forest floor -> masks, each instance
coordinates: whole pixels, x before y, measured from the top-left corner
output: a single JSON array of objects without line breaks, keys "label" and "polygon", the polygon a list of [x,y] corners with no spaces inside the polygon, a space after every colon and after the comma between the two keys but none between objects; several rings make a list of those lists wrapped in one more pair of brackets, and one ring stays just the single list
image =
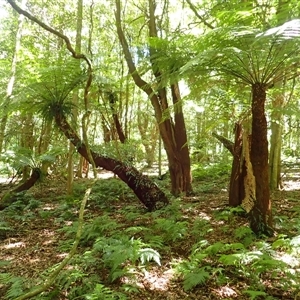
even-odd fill
[{"label": "forest floor", "polygon": [[[85,213],[85,225],[78,251],[71,262],[57,278],[53,287],[34,299],[162,299],[167,300],[196,299],[296,299],[299,292],[300,246],[299,236],[300,226],[300,180],[296,177],[286,180],[283,190],[272,194],[274,221],[276,228],[276,236],[271,238],[254,236],[248,227],[247,220],[240,209],[235,209],[227,207],[228,195],[227,188],[228,174],[206,178],[200,176],[194,180],[195,197],[171,198],[172,202],[168,207],[153,213],[146,212],[130,190],[119,180],[115,178],[100,179],[93,188]],[[43,283],[49,274],[67,255],[75,238],[79,207],[89,179],[76,179],[73,196],[69,196],[64,193],[66,185],[65,180],[53,177],[35,186],[10,207],[0,213],[0,299],[13,299],[34,286]],[[168,179],[156,182],[168,190]],[[1,183],[2,191],[8,188],[7,183]]]}]

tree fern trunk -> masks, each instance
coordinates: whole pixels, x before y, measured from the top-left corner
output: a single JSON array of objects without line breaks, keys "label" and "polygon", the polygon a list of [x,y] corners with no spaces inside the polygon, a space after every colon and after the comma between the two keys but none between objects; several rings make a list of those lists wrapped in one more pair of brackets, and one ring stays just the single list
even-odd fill
[{"label": "tree fern trunk", "polygon": [[[91,154],[96,166],[97,167],[101,167],[105,169],[114,173],[131,188],[140,201],[146,206],[148,210],[152,211],[164,205],[168,204],[168,200],[165,194],[159,189],[157,185],[150,180],[148,176],[141,174],[137,169],[122,162],[102,155],[91,151]],[[61,130],[69,140],[73,143],[77,150],[83,157],[89,161],[89,159],[86,145],[82,141],[77,134],[71,127],[66,120],[64,116],[57,114],[55,118],[56,123]]]},{"label": "tree fern trunk", "polygon": [[252,87],[252,125],[251,148],[250,157],[253,169],[253,174],[255,178],[256,189],[256,193],[254,201],[254,206],[249,215],[250,217],[250,225],[252,230],[256,233],[269,235],[272,227],[272,220],[269,181],[268,166],[268,151],[267,128],[267,123],[265,115],[266,85],[259,83],[255,83]]}]

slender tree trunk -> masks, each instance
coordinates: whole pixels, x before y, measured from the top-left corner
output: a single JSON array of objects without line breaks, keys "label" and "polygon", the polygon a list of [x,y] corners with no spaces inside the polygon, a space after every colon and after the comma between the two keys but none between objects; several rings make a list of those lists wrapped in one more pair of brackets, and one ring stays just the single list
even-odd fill
[{"label": "slender tree trunk", "polygon": [[272,103],[273,104],[271,116],[271,129],[270,150],[269,165],[270,183],[270,187],[272,191],[280,187],[281,169],[281,157],[282,135],[282,112],[281,110],[284,103],[284,96],[282,92],[276,96]]},{"label": "slender tree trunk", "polygon": [[115,93],[113,92],[108,92],[108,95],[110,107],[112,114],[113,119],[115,128],[119,138],[120,141],[123,145],[126,141],[126,137],[123,130],[119,117],[118,113],[116,109],[117,101],[117,97]]},{"label": "slender tree trunk", "polygon": [[[51,138],[52,126],[53,121],[44,120],[41,132],[39,144],[39,148],[38,153],[41,154],[47,152],[50,142]],[[41,172],[44,176],[45,175],[48,173],[48,168],[50,167],[51,163],[48,161],[43,161],[41,167]]]},{"label": "slender tree trunk", "polygon": [[268,168],[268,151],[267,128],[267,123],[265,113],[266,90],[267,88],[265,84],[257,83],[252,85],[252,125],[251,148],[250,157],[253,170],[253,174],[255,178],[256,191],[253,209],[249,212],[250,220],[250,228],[256,233],[268,234],[272,234],[272,219]]},{"label": "slender tree trunk", "polygon": [[[149,114],[145,114],[143,109],[141,109],[141,104],[139,100],[138,105],[138,112],[137,119],[138,129],[141,136],[143,146],[144,146],[146,157],[147,167],[151,167],[152,166],[155,159],[155,151],[157,146],[157,142],[159,135],[158,124],[153,122],[153,118]],[[146,108],[146,111],[148,111],[148,104]]]},{"label": "slender tree trunk", "polygon": [[[161,207],[168,204],[168,200],[165,194],[159,189],[157,185],[150,180],[147,176],[142,174],[135,168],[127,165],[122,162],[99,154],[92,151],[90,151],[96,167],[101,167],[109,171],[111,171],[115,174],[131,188],[141,202],[151,211]],[[71,127],[66,120],[64,116],[56,115],[55,120],[57,125],[69,140],[73,143],[77,150],[84,158],[90,162],[87,147],[77,134]]]},{"label": "slender tree trunk", "polygon": [[[32,114],[27,114],[23,117],[22,128],[21,143],[21,147],[28,150],[33,153],[34,144],[34,140],[33,133],[34,129],[33,118]],[[26,181],[30,176],[31,168],[31,166],[27,165],[29,166],[24,166],[22,170],[22,181]]]},{"label": "slender tree trunk", "polygon": [[[70,142],[69,141],[68,161],[68,165],[67,169],[68,173],[67,180],[67,192],[70,196],[73,192],[74,172],[74,160],[73,155],[75,151],[75,149],[74,145]],[[75,51],[78,53],[82,52],[81,51],[81,39],[83,12],[83,0],[77,0],[77,14],[76,18],[77,22],[76,29],[76,38]],[[78,93],[79,93],[78,89],[75,89],[73,96],[73,102],[75,106],[73,113],[74,117],[74,122],[76,122],[78,118],[78,110],[77,106],[79,101],[78,100]],[[78,59],[77,67],[80,71],[80,62]]]},{"label": "slender tree trunk", "polygon": [[[174,159],[172,165],[170,162],[170,171],[172,186],[172,190],[175,196],[177,192],[185,192],[188,194],[192,191],[192,187],[191,180],[192,182],[191,171],[191,166],[187,136],[185,122],[182,108],[182,104],[178,82],[171,84],[171,88],[173,104],[176,106],[176,109],[174,117],[175,121],[174,126],[174,132],[176,143],[176,149],[180,159]],[[179,191],[177,190],[179,186]]]},{"label": "slender tree trunk", "polygon": [[[21,46],[22,29],[23,25],[24,17],[23,15],[19,15],[18,21],[18,25],[15,42],[15,47],[12,61],[11,66],[11,72],[9,81],[7,87],[6,96],[4,100],[3,110],[1,116],[2,116],[0,122],[0,153],[2,152],[5,133],[7,121],[8,121],[8,115],[7,113],[10,102],[10,99],[12,95],[16,75],[18,56]],[[21,7],[23,8],[26,6],[27,0],[22,0]]]},{"label": "slender tree trunk", "polygon": [[241,123],[236,123],[235,128],[235,140],[232,151],[233,157],[232,167],[230,180],[229,197],[229,205],[235,207],[242,204],[242,202],[245,197],[245,189],[244,180],[246,175],[246,171],[244,158],[242,154],[243,144],[243,132]]}]

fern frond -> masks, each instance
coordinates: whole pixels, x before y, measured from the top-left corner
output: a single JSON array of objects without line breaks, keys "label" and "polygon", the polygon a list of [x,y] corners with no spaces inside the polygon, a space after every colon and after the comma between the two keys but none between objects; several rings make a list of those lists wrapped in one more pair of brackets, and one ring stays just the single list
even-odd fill
[{"label": "fern frond", "polygon": [[184,277],[183,286],[185,291],[187,291],[197,286],[198,285],[202,285],[209,279],[210,275],[210,273],[206,271],[209,268],[207,267],[203,267],[193,271],[189,273],[187,273]]}]

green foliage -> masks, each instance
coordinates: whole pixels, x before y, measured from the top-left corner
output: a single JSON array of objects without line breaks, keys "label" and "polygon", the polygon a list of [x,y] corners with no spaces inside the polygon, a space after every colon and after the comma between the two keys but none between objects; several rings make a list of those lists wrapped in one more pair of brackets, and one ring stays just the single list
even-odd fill
[{"label": "green foliage", "polygon": [[0,155],[0,161],[6,164],[16,172],[22,171],[22,168],[28,166],[32,168],[32,169],[41,167],[42,163],[46,162],[53,163],[56,161],[56,156],[64,153],[64,149],[60,148],[53,148],[42,154],[37,154],[30,149],[18,146],[13,149],[6,151],[5,154]]},{"label": "green foliage", "polygon": [[14,299],[23,294],[24,293],[25,285],[26,280],[22,277],[16,277],[11,274],[7,273],[0,273],[0,284],[2,284],[8,286],[8,289],[5,296],[5,299]]},{"label": "green foliage", "polygon": [[245,246],[249,246],[253,241],[255,239],[255,235],[251,229],[247,226],[242,226],[235,229],[234,233],[234,237],[237,239],[242,241]]},{"label": "green foliage", "polygon": [[200,238],[204,237],[204,236],[209,233],[214,229],[212,229],[210,224],[208,220],[203,219],[199,218],[195,219],[192,225],[192,229],[191,227],[190,232],[193,236],[197,236]]},{"label": "green foliage", "polygon": [[155,222],[154,229],[158,230],[163,237],[163,239],[167,242],[173,241],[171,242],[173,242],[177,240],[183,239],[186,235],[188,231],[188,222],[184,221],[180,221],[170,220],[163,218],[159,218],[155,220]]},{"label": "green foliage", "polygon": [[210,275],[210,273],[205,270],[209,270],[212,268],[206,267],[202,267],[185,274],[183,284],[184,290],[187,291],[197,286],[198,285],[203,285],[209,279]]},{"label": "green foliage", "polygon": [[127,298],[127,296],[119,292],[115,292],[101,284],[96,284],[95,288],[94,289],[90,294],[86,294],[85,297],[86,300],[115,300],[117,299],[122,300],[126,300]]},{"label": "green foliage", "polygon": [[35,109],[47,120],[52,120],[56,116],[65,116],[72,115],[73,110],[75,107],[69,96],[73,90],[81,85],[86,78],[84,74],[78,72],[77,66],[69,63],[51,67],[41,71],[40,79],[38,83],[31,85],[32,95],[36,100],[36,105]]},{"label": "green foliage", "polygon": [[197,179],[198,180],[207,180],[208,178],[215,179],[216,179],[222,176],[229,176],[230,174],[231,168],[231,164],[223,162],[219,162],[221,163],[217,163],[206,165],[197,165],[193,170],[193,178]]},{"label": "green foliage", "polygon": [[127,275],[130,268],[126,268],[129,263],[134,264],[140,261],[142,265],[143,265],[153,260],[155,262],[160,266],[160,256],[158,252],[151,248],[147,247],[147,244],[143,243],[140,239],[135,239],[126,237],[121,235],[122,236],[108,237],[110,238],[103,237],[99,237],[94,244],[93,249],[94,253],[102,253],[102,260],[105,266],[110,269],[110,279],[113,283],[117,278]]},{"label": "green foliage", "polygon": [[145,155],[144,154],[143,150],[142,141],[140,140],[128,139],[125,143],[121,143],[117,141],[113,141],[109,143],[105,143],[104,145],[101,145],[101,148],[95,148],[95,150],[100,151],[102,155],[106,155],[110,157],[114,158],[127,164],[132,166],[143,160]]},{"label": "green foliage", "polygon": [[[263,297],[267,296],[267,294],[266,293],[262,291],[246,290],[242,292],[245,294],[248,294],[249,295],[251,300],[253,300],[257,298],[258,297],[264,296]],[[266,299],[268,298],[263,298]]]},{"label": "green foliage", "polygon": [[[252,296],[259,295],[255,293],[257,288],[261,289],[262,285],[260,281],[262,277],[266,276],[277,280],[280,278],[281,284],[289,286],[287,282],[292,286],[297,281],[299,276],[294,272],[290,272],[289,266],[294,267],[299,264],[299,260],[292,255],[288,256],[284,259],[280,259],[276,253],[272,249],[270,245],[263,242],[259,242],[250,245],[252,249],[246,249],[250,244],[245,245],[241,243],[231,243],[225,244],[219,241],[209,246],[206,240],[201,240],[192,247],[192,252],[188,258],[178,263],[174,263],[176,275],[182,276],[184,289],[189,290],[200,284],[202,284],[214,276],[216,276],[216,282],[222,285],[229,281],[225,277],[226,272],[234,273],[235,276],[244,278],[252,289],[247,289],[246,293],[253,290]],[[240,238],[252,233],[243,229],[236,231],[236,236]],[[281,247],[283,240],[279,239],[273,243],[273,247]],[[296,252],[292,252],[297,256]],[[284,245],[288,244],[285,241]],[[263,252],[258,249],[263,249]]]},{"label": "green foliage", "polygon": [[103,216],[95,218],[92,222],[86,225],[84,229],[84,231],[82,235],[82,240],[85,244],[86,243],[90,241],[93,241],[101,236],[103,236],[110,235],[112,231],[116,231],[120,226],[117,222],[117,221],[113,219],[109,216],[107,215],[103,215]]}]

